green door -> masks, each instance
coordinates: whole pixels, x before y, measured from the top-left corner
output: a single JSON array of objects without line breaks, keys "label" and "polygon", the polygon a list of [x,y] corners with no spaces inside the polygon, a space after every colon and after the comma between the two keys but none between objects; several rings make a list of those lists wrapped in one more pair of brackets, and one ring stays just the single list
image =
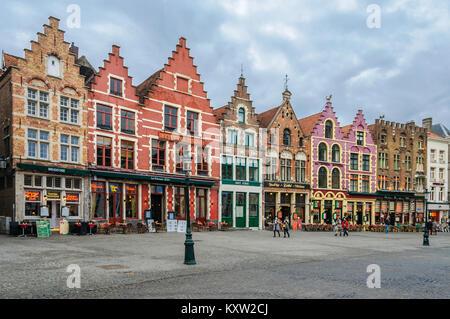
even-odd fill
[{"label": "green door", "polygon": [[231,192],[222,192],[222,222],[227,223],[228,226],[231,227],[233,226],[233,193]]},{"label": "green door", "polygon": [[249,227],[259,227],[259,194],[257,193],[250,193],[249,196]]},{"label": "green door", "polygon": [[241,228],[247,227],[246,226],[246,193],[236,193],[236,209],[235,207],[236,215],[236,227]]}]

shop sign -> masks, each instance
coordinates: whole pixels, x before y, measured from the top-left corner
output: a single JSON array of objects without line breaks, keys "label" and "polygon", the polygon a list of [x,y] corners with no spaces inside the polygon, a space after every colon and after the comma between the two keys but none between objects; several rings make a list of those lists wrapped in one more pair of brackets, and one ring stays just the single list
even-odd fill
[{"label": "shop sign", "polygon": [[112,193],[118,193],[122,192],[120,190],[120,186],[119,184],[111,183],[109,185],[109,192]]},{"label": "shop sign", "polygon": [[136,193],[136,189],[137,189],[136,185],[126,185],[126,192],[129,193],[134,194]]},{"label": "shop sign", "polygon": [[91,186],[91,190],[94,192],[103,192],[104,190],[104,184],[102,183],[92,183]]},{"label": "shop sign", "polygon": [[69,202],[79,202],[79,194],[73,194],[75,193],[69,194],[71,193],[67,194],[66,195],[66,201]]},{"label": "shop sign", "polygon": [[288,183],[270,182],[264,182],[264,187],[284,188],[299,189],[309,189],[309,185],[304,184]]},{"label": "shop sign", "polygon": [[167,232],[177,232],[177,220],[167,220]]},{"label": "shop sign", "polygon": [[177,232],[181,233],[185,233],[186,231],[187,224],[186,220],[179,220],[177,224]]},{"label": "shop sign", "polygon": [[47,192],[47,199],[60,199],[60,193],[56,192]]},{"label": "shop sign", "polygon": [[181,141],[182,137],[181,136],[177,136],[170,133],[160,131],[158,134],[159,139],[169,141],[174,141],[176,142]]},{"label": "shop sign", "polygon": [[25,193],[25,197],[26,201],[40,201],[40,192],[38,191],[26,191]]}]

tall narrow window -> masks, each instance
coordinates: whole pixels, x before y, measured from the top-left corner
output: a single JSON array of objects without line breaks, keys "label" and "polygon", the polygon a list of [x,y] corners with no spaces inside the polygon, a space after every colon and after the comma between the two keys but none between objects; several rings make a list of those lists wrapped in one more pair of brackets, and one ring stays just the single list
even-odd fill
[{"label": "tall narrow window", "polygon": [[362,146],[364,145],[364,132],[360,131],[357,131],[357,145]]},{"label": "tall narrow window", "polygon": [[46,160],[49,159],[49,133],[44,131],[40,131],[32,129],[28,129],[27,135],[28,149],[28,157],[34,158],[38,158]]},{"label": "tall narrow window", "polygon": [[164,124],[165,130],[170,131],[175,131],[177,128],[177,108],[169,106],[165,106],[164,120]]},{"label": "tall narrow window", "polygon": [[189,146],[185,144],[177,143],[176,148],[177,148],[176,161],[176,169],[178,173],[184,173],[185,171],[185,167],[183,166],[184,162],[189,155],[188,146],[189,148]]},{"label": "tall narrow window", "polygon": [[335,189],[340,189],[340,173],[339,169],[335,168],[334,168],[332,172],[332,188]]},{"label": "tall narrow window", "polygon": [[350,191],[357,192],[358,190],[358,175],[350,175]]},{"label": "tall narrow window", "polygon": [[332,161],[336,163],[340,163],[340,148],[337,144],[333,145],[332,150]]},{"label": "tall narrow window", "polygon": [[256,159],[249,159],[249,181],[258,182],[259,180],[259,161]]},{"label": "tall narrow window", "polygon": [[208,174],[208,152],[206,147],[198,146],[197,149],[197,173],[200,175],[207,176]]},{"label": "tall narrow window", "polygon": [[222,159],[222,179],[227,180],[232,180],[233,178],[233,157],[231,156],[223,156]]},{"label": "tall narrow window", "polygon": [[396,170],[400,169],[400,155],[398,154],[394,154],[394,169]]},{"label": "tall narrow window", "polygon": [[121,112],[121,132],[129,134],[134,134],[135,128],[135,114],[136,113],[123,110]]},{"label": "tall narrow window", "polygon": [[327,147],[325,143],[320,143],[318,149],[319,161],[327,161]]},{"label": "tall narrow window", "polygon": [[187,111],[187,131],[191,134],[189,135],[194,135],[194,136],[198,134],[198,113]]},{"label": "tall narrow window", "polygon": [[236,130],[228,130],[227,133],[227,143],[230,144],[237,145],[238,141],[238,137],[237,132]]},{"label": "tall narrow window", "polygon": [[98,136],[97,139],[97,164],[98,166],[107,167],[111,167],[111,160],[112,144],[112,140],[111,138]]},{"label": "tall narrow window", "polygon": [[370,186],[369,188],[370,182],[370,177],[366,175],[363,175],[362,178],[362,192],[368,193],[369,191],[370,193]]},{"label": "tall narrow window", "polygon": [[245,123],[245,110],[244,108],[240,108],[238,112],[238,119],[239,123]]},{"label": "tall narrow window", "polygon": [[358,163],[359,159],[359,155],[356,153],[351,153],[350,158],[350,169],[353,170],[358,170],[359,166]]},{"label": "tall narrow window", "polygon": [[152,140],[152,169],[154,170],[163,171],[165,168],[165,142],[163,141],[156,140]]},{"label": "tall narrow window", "polygon": [[289,159],[281,159],[281,180],[284,181],[290,181],[291,179],[291,160]]},{"label": "tall narrow window", "polygon": [[246,158],[241,158],[237,157],[236,160],[236,172],[235,176],[236,180],[246,180]]},{"label": "tall narrow window", "polygon": [[248,147],[254,147],[254,134],[249,133],[245,133],[245,146]]},{"label": "tall narrow window", "polygon": [[291,144],[291,133],[289,129],[285,129],[283,132],[283,145],[288,146],[292,145]]},{"label": "tall narrow window", "polygon": [[110,81],[110,94],[116,95],[118,96],[122,96],[122,81],[117,79],[111,78]]},{"label": "tall narrow window", "polygon": [[319,188],[326,188],[328,187],[327,182],[328,178],[327,177],[327,172],[326,168],[322,167],[319,170],[318,174]]},{"label": "tall narrow window", "polygon": [[325,138],[333,139],[333,122],[331,120],[327,120],[325,124]]},{"label": "tall narrow window", "polygon": [[362,163],[363,165],[362,170],[365,171],[370,171],[370,155],[363,155]]},{"label": "tall narrow window", "polygon": [[131,170],[134,168],[134,142],[130,141],[122,141],[121,144],[121,168]]}]

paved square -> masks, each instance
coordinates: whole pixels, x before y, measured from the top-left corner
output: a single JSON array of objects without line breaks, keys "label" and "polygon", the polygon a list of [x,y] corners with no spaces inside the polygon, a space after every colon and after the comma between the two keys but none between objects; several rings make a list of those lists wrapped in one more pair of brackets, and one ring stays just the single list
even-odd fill
[{"label": "paved square", "polygon": [[[450,298],[450,234],[444,232],[430,238],[431,247],[422,247],[422,233],[351,233],[348,238],[334,237],[333,233],[317,232],[291,232],[291,238],[273,238],[273,233],[266,231],[231,231],[227,232],[197,232],[193,234],[197,266],[184,266],[184,235],[177,233],[140,234],[126,235],[119,234],[88,236],[55,236],[45,239],[0,236],[0,298],[7,298]],[[367,289],[366,281],[369,274],[365,270],[369,264],[378,264],[381,268],[381,289]],[[75,263],[81,267],[81,289],[68,289],[66,283],[70,273],[66,272],[67,266]]]}]

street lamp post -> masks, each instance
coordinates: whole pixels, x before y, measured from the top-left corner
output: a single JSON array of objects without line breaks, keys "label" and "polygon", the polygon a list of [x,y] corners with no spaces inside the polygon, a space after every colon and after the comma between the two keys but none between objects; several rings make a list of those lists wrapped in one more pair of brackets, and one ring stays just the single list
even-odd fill
[{"label": "street lamp post", "polygon": [[186,209],[186,218],[187,226],[186,230],[185,251],[185,257],[184,264],[189,265],[194,265],[196,264],[194,252],[194,243],[192,239],[192,236],[190,222],[190,210],[189,187],[189,180],[190,170],[189,167],[186,171],[185,179],[186,185],[186,199],[185,203]]},{"label": "street lamp post", "polygon": [[425,204],[425,210],[424,223],[425,223],[423,239],[423,246],[429,246],[429,239],[428,220],[428,213],[427,202],[428,192],[429,194],[428,189],[426,189],[424,194]]}]

